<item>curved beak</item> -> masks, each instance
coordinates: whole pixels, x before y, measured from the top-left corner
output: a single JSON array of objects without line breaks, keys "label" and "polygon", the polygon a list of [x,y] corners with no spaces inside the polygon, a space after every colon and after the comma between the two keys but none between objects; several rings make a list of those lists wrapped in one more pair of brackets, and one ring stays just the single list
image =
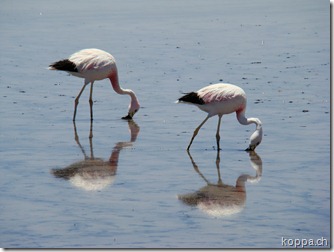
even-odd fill
[{"label": "curved beak", "polygon": [[244,150],[247,152],[254,151],[256,146],[254,146],[248,145],[250,146],[246,149]]},{"label": "curved beak", "polygon": [[250,144],[248,148],[246,149],[245,150],[245,151],[250,152],[250,151],[254,151],[256,147],[261,143],[259,142],[253,145]]},{"label": "curved beak", "polygon": [[130,113],[126,116],[122,117],[122,119],[127,120],[131,120],[132,119],[132,115],[131,117]]},{"label": "curved beak", "polygon": [[139,110],[137,109],[133,111],[129,111],[127,116],[122,117],[122,119],[129,120],[131,120],[136,112]]}]

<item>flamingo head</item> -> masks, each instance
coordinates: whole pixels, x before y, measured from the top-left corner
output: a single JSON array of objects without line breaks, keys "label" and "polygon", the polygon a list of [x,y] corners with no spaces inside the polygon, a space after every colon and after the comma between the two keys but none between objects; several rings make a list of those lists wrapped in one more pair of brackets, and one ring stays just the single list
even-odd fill
[{"label": "flamingo head", "polygon": [[248,151],[254,151],[257,146],[261,143],[262,139],[263,132],[262,129],[262,125],[259,123],[257,126],[257,127],[253,134],[251,135],[250,140],[249,147],[245,150]]},{"label": "flamingo head", "polygon": [[136,100],[135,100],[131,102],[129,108],[128,115],[127,115],[121,118],[124,119],[129,120],[133,118],[134,114],[137,113],[140,108],[140,105],[138,101]]}]

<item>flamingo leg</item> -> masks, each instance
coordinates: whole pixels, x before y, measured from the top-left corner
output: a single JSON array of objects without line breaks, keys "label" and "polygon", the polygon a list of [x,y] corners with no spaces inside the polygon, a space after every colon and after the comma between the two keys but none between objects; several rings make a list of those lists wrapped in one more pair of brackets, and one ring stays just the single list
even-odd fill
[{"label": "flamingo leg", "polygon": [[77,109],[77,105],[78,107],[80,97],[83,92],[85,88],[89,82],[88,83],[85,79],[85,82],[83,86],[75,100],[75,106],[73,118],[73,121],[75,121]]},{"label": "flamingo leg", "polygon": [[90,149],[90,155],[92,160],[93,160],[95,159],[93,149],[93,140],[92,142],[93,135],[92,130],[93,132],[92,127],[92,122],[91,120],[90,131],[89,139]]},{"label": "flamingo leg", "polygon": [[90,125],[90,130],[89,139],[92,139],[93,137],[93,123],[91,120]]},{"label": "flamingo leg", "polygon": [[199,168],[193,159],[189,151],[187,150],[188,155],[192,163],[193,167],[198,174],[203,178],[208,185],[209,185],[211,184],[200,171]]},{"label": "flamingo leg", "polygon": [[93,121],[93,102],[92,97],[93,89],[93,85],[94,81],[91,82],[90,93],[89,101],[90,105],[90,109],[91,121]]},{"label": "flamingo leg", "polygon": [[218,149],[217,153],[216,162],[216,166],[218,174],[218,185],[223,185],[222,178],[221,180],[220,167],[220,152]]},{"label": "flamingo leg", "polygon": [[77,144],[81,150],[85,158],[85,160],[88,160],[89,158],[86,154],[86,153],[83,147],[80,142],[79,137],[77,133],[77,130],[75,121],[73,121],[73,125],[74,129],[75,140]]},{"label": "flamingo leg", "polygon": [[218,120],[217,130],[216,134],[217,148],[218,152],[220,149],[220,136],[219,134],[221,121],[222,115],[218,115],[219,119]]},{"label": "flamingo leg", "polygon": [[209,114],[203,121],[195,130],[193,134],[192,138],[187,148],[188,151],[194,139],[198,133],[200,129],[210,117]]}]

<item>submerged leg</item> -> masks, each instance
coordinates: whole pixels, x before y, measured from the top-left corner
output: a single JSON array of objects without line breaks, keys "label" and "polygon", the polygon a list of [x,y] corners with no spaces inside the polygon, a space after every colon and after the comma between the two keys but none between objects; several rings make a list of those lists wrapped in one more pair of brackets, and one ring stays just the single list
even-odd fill
[{"label": "submerged leg", "polygon": [[187,151],[188,155],[192,163],[193,167],[198,174],[203,178],[208,185],[210,184],[210,183],[200,171],[199,168],[193,159],[188,149]]},{"label": "submerged leg", "polygon": [[75,121],[77,109],[77,105],[78,107],[80,97],[83,92],[85,88],[89,82],[88,83],[85,79],[85,82],[81,90],[75,100],[75,106],[73,118],[73,121]]},{"label": "submerged leg", "polygon": [[77,144],[81,150],[85,158],[85,160],[89,159],[89,158],[86,154],[84,149],[80,142],[79,137],[77,133],[77,130],[75,121],[73,121],[73,125],[74,129],[75,140]]},{"label": "submerged leg", "polygon": [[90,121],[90,130],[89,139],[92,139],[93,137],[93,121]]},{"label": "submerged leg", "polygon": [[220,152],[221,151],[217,150],[216,165],[218,176],[218,185],[223,185],[220,172]]},{"label": "submerged leg", "polygon": [[93,142],[92,137],[93,139],[93,132],[92,134],[93,129],[92,128],[92,124],[93,124],[91,120],[90,131],[89,139],[90,147],[90,155],[92,160],[93,160],[95,159],[93,149]]},{"label": "submerged leg", "polygon": [[94,81],[91,82],[90,95],[89,101],[90,105],[90,110],[91,122],[93,119],[93,102],[92,97],[93,89],[93,85]]},{"label": "submerged leg", "polygon": [[216,134],[217,148],[218,152],[220,149],[220,136],[219,134],[221,121],[222,115],[218,115],[219,119],[218,120],[217,130]]},{"label": "submerged leg", "polygon": [[191,140],[187,148],[188,151],[194,139],[198,133],[198,132],[200,129],[210,117],[209,114],[200,125],[196,128],[194,132]]}]

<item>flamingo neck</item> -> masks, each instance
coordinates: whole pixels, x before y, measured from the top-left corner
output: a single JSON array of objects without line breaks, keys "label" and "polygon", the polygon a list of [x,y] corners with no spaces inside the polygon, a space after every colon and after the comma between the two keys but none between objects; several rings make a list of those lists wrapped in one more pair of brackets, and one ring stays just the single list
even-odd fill
[{"label": "flamingo neck", "polygon": [[240,111],[242,112],[237,113],[237,118],[240,124],[244,125],[248,125],[253,123],[256,124],[256,130],[260,130],[262,128],[262,124],[260,120],[257,118],[246,118],[245,115],[245,111]]},{"label": "flamingo neck", "polygon": [[245,110],[241,110],[243,111],[237,112],[237,118],[241,125],[247,125],[252,123],[256,124],[256,129],[250,137],[249,146],[246,150],[250,150],[252,151],[261,143],[263,134],[262,125],[261,121],[257,118],[246,118],[245,115]]},{"label": "flamingo neck", "polygon": [[109,78],[111,82],[113,88],[115,92],[122,95],[124,94],[128,94],[128,91],[121,88],[119,84],[117,70],[116,72],[112,74]]},{"label": "flamingo neck", "polygon": [[109,78],[111,82],[113,88],[115,92],[122,95],[126,94],[130,96],[132,101],[138,100],[137,99],[133,91],[129,89],[124,89],[120,87],[118,79],[118,75],[117,72],[113,74],[109,77]]},{"label": "flamingo neck", "polygon": [[117,70],[114,73],[109,76],[112,86],[115,92],[122,95],[126,94],[130,96],[131,98],[131,100],[129,106],[129,112],[128,116],[132,118],[135,113],[137,112],[140,107],[139,102],[135,94],[132,90],[128,89],[122,89],[119,84]]}]

